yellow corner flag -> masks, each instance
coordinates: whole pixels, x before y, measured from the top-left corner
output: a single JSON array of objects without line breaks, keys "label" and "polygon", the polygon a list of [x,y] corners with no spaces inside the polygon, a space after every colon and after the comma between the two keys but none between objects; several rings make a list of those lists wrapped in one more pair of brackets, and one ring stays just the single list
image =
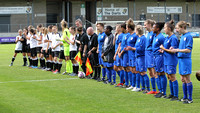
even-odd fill
[{"label": "yellow corner flag", "polygon": [[86,65],[86,76],[91,75],[89,74],[93,73],[93,70],[90,63],[89,58],[87,58]]},{"label": "yellow corner flag", "polygon": [[80,65],[82,65],[81,55],[80,50],[74,58],[79,64]]}]

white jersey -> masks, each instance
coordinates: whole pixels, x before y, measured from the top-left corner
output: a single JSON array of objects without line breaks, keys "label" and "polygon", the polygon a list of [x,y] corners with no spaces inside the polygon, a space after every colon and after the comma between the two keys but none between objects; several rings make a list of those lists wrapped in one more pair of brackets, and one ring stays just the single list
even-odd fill
[{"label": "white jersey", "polygon": [[[44,40],[48,40],[48,35],[46,35],[42,34],[42,38],[43,36],[42,40],[43,46],[42,46],[44,51],[45,49],[46,51],[48,44],[48,42],[44,42]],[[50,45],[49,44],[49,46],[50,46]],[[48,46],[48,48],[49,48],[49,47]]]},{"label": "white jersey", "polygon": [[[77,49],[76,42],[74,45],[70,43],[70,51],[77,51]],[[75,41],[75,36],[71,35],[70,36],[70,40]]]},{"label": "white jersey", "polygon": [[[16,44],[15,50],[20,50],[21,52],[22,48],[22,44],[21,41],[18,41]],[[17,36],[16,39],[17,40],[18,39],[19,40],[23,37],[21,36]]]},{"label": "white jersey", "polygon": [[60,51],[60,45],[57,44],[59,44],[61,42],[56,39],[60,39],[61,37],[59,33],[55,33],[57,34],[52,34],[52,48],[56,46],[57,45],[58,45],[55,49],[52,49],[52,51]]},{"label": "white jersey", "polygon": [[[30,40],[28,38],[27,40],[27,44],[30,44]],[[31,35],[32,34],[28,33],[27,37],[31,37]]]},{"label": "white jersey", "polygon": [[[37,40],[37,47],[42,47],[42,43],[43,45],[42,41],[39,41]],[[40,39],[41,35],[43,39],[42,33],[39,32],[37,35],[37,39],[39,39]]]},{"label": "white jersey", "polygon": [[[52,41],[52,32],[49,32],[48,35],[49,41]],[[51,46],[51,42],[49,42],[50,47]]]},{"label": "white jersey", "polygon": [[[37,40],[36,39],[37,39],[37,35],[32,35],[30,39],[30,48],[33,49],[31,48],[36,48],[37,46]],[[34,40],[33,36],[36,36],[36,38]]]}]

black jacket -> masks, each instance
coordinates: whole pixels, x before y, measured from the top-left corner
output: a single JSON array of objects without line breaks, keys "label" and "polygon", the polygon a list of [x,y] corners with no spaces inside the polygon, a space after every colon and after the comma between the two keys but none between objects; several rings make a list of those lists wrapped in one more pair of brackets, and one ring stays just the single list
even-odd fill
[{"label": "black jacket", "polygon": [[[115,46],[113,45],[113,41],[114,37],[113,34],[110,34],[108,37],[107,35],[102,46],[102,54],[103,52],[105,57],[106,55],[106,58],[109,63],[113,63],[114,62],[113,58],[115,53]],[[106,38],[108,38],[108,42],[107,43],[105,42]],[[107,46],[104,50],[104,45],[105,47],[107,44]]]}]

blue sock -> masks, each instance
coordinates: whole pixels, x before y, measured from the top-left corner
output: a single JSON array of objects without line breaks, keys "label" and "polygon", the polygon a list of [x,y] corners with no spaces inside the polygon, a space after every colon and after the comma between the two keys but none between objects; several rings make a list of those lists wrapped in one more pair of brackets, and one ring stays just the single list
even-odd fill
[{"label": "blue sock", "polygon": [[175,96],[174,95],[174,92],[173,87],[174,87],[172,82],[173,81],[169,80],[170,91],[171,95]]},{"label": "blue sock", "polygon": [[112,70],[112,74],[113,82],[116,83],[116,72],[113,68]]},{"label": "blue sock", "polygon": [[161,76],[161,86],[163,90],[162,90],[164,95],[166,95],[167,83],[167,79],[165,75],[161,75],[160,78]]},{"label": "blue sock", "polygon": [[117,71],[118,76],[120,77],[120,71]]},{"label": "blue sock", "polygon": [[106,72],[106,68],[102,68],[102,77],[103,75],[102,80],[105,80]]},{"label": "blue sock", "polygon": [[108,68],[106,68],[107,80],[109,80],[109,73],[110,73]]},{"label": "blue sock", "polygon": [[124,71],[125,81],[125,85],[129,85],[128,74],[128,72]]},{"label": "blue sock", "polygon": [[156,86],[155,81],[155,77],[152,77],[151,79],[151,83],[153,91],[156,91]]},{"label": "blue sock", "polygon": [[123,83],[124,79],[124,70],[121,70],[120,73],[120,83]]},{"label": "blue sock", "polygon": [[192,96],[193,88],[192,82],[188,83],[187,82],[187,86],[188,98],[190,100],[192,100]]},{"label": "blue sock", "polygon": [[173,82],[172,81],[173,86],[174,96],[177,97],[178,97],[179,88],[178,85],[178,81],[177,80]]},{"label": "blue sock", "polygon": [[142,88],[142,90],[145,90],[145,85],[144,76],[142,75],[140,75],[140,80]]},{"label": "blue sock", "polygon": [[160,77],[158,74],[158,77],[156,79],[157,86],[159,91],[162,92],[161,88],[161,84]]},{"label": "blue sock", "polygon": [[188,99],[187,94],[187,84],[185,83],[184,82],[182,86],[183,90],[183,95],[184,93],[183,99]]},{"label": "blue sock", "polygon": [[130,80],[130,84],[132,87],[132,72],[128,72],[129,82]]},{"label": "blue sock", "polygon": [[111,82],[112,70],[111,69],[107,69],[107,79],[109,83]]},{"label": "blue sock", "polygon": [[134,73],[132,73],[132,86],[135,87],[136,83],[136,74]]},{"label": "blue sock", "polygon": [[144,78],[146,87],[149,92],[150,90],[150,85],[149,78],[147,74],[146,74],[142,76],[144,76]]},{"label": "blue sock", "polygon": [[140,88],[140,76],[141,76],[138,72],[136,75],[136,84],[137,86],[135,87]]}]

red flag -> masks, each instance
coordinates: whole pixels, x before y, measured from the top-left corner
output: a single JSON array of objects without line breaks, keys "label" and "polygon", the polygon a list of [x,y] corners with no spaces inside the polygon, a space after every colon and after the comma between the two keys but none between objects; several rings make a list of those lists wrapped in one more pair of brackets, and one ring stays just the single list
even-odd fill
[{"label": "red flag", "polygon": [[89,74],[93,73],[93,70],[89,60],[89,59],[88,57],[85,65],[86,65],[86,76],[91,75]]}]

